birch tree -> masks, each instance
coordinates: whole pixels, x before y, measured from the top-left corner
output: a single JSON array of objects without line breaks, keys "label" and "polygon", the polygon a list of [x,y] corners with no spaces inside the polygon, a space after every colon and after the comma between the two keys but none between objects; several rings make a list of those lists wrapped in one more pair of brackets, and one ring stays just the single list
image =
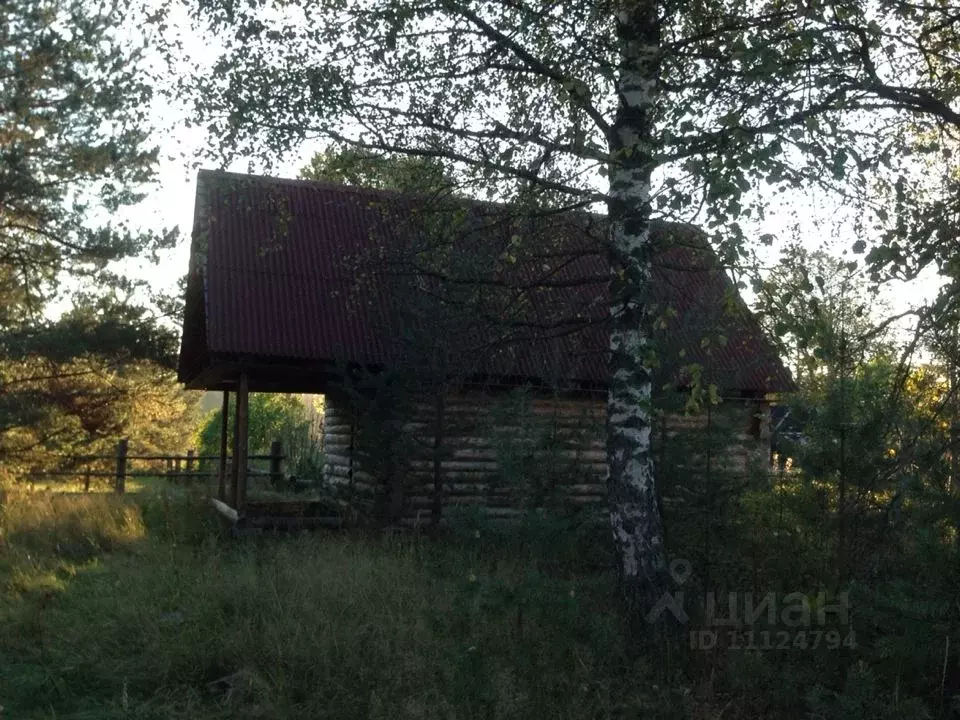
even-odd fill
[{"label": "birch tree", "polygon": [[[238,156],[276,158],[318,139],[362,150],[441,159],[455,168],[469,194],[510,202],[537,193],[550,194],[553,206],[604,209],[609,223],[606,249],[611,265],[608,423],[609,513],[626,597],[638,611],[649,607],[664,589],[666,558],[651,455],[651,371],[657,364],[649,305],[644,302],[655,252],[649,229],[651,217],[696,221],[707,229],[724,258],[740,255],[748,223],[763,217],[770,196],[812,187],[857,201],[866,213],[883,207],[895,193],[895,177],[914,168],[901,157],[906,129],[917,117],[917,99],[941,89],[949,110],[949,84],[921,73],[896,73],[926,21],[895,2],[601,0],[496,0],[295,0],[271,6],[242,0],[202,0],[192,8],[196,26],[215,37],[219,56],[209,69],[182,80],[178,90],[193,98],[197,117],[217,140],[216,154],[225,161]],[[908,93],[903,83],[929,82],[931,93]],[[890,218],[873,214],[880,231]]]}]

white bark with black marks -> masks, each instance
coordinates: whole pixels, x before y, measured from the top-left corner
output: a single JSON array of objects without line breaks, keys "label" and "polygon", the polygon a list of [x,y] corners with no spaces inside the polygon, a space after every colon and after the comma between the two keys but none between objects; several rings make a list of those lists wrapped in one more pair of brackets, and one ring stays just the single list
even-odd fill
[{"label": "white bark with black marks", "polygon": [[629,603],[639,605],[638,612],[652,605],[663,591],[665,563],[662,522],[658,503],[651,446],[652,432],[652,320],[644,301],[652,273],[653,248],[650,227],[651,175],[653,168],[653,120],[657,99],[659,36],[656,3],[646,0],[633,4],[626,3],[616,17],[621,53],[618,87],[619,107],[608,139],[615,162],[611,168],[608,208],[610,220],[610,251],[613,274],[611,281],[610,383],[607,415],[608,491],[613,535],[620,562],[620,572]]}]

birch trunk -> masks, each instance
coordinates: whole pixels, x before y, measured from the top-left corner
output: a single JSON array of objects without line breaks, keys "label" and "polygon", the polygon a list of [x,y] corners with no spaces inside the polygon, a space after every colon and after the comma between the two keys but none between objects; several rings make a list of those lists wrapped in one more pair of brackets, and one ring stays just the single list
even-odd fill
[{"label": "birch trunk", "polygon": [[621,61],[618,77],[618,111],[608,139],[614,160],[611,168],[608,213],[610,220],[611,289],[610,380],[607,408],[608,491],[612,532],[619,557],[622,587],[634,618],[648,611],[665,590],[665,563],[662,523],[656,489],[651,445],[652,433],[652,319],[645,300],[652,272],[653,250],[649,225],[653,150],[653,115],[657,97],[658,60],[660,36],[655,0],[623,1],[616,17]]}]

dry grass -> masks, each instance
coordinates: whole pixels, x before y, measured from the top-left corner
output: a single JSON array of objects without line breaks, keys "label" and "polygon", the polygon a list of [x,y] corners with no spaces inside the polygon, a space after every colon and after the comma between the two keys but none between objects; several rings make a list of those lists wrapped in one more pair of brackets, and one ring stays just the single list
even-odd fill
[{"label": "dry grass", "polygon": [[49,492],[33,492],[18,490],[0,490],[0,542],[9,553],[24,553],[40,558],[55,558],[72,561],[83,562],[103,553],[130,547],[145,537],[145,529],[139,508],[128,499],[106,494],[71,495]]}]

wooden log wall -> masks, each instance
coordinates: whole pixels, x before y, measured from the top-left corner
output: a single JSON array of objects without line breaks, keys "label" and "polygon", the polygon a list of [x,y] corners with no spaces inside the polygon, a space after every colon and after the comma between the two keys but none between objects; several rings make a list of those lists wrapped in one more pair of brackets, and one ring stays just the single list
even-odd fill
[{"label": "wooden log wall", "polygon": [[[758,399],[727,399],[721,404],[701,413],[689,414],[679,412],[665,413],[662,417],[660,431],[657,436],[657,457],[670,464],[669,470],[676,472],[687,469],[699,472],[721,471],[729,475],[745,476],[750,473],[768,468],[770,460],[770,405]],[[708,462],[714,467],[708,468]]]},{"label": "wooden log wall", "polygon": [[[437,480],[440,486],[439,507],[482,505],[491,517],[512,517],[526,507],[563,503],[581,506],[599,504],[604,500],[606,467],[605,435],[605,399],[604,395],[548,396],[522,391],[491,394],[480,390],[463,390],[411,403],[402,410],[398,435],[387,447],[374,427],[365,426],[363,415],[344,396],[327,395],[324,425],[325,479],[341,487],[360,512],[401,515],[390,519],[428,523],[437,510]],[[755,436],[757,420],[752,416],[766,412],[765,405],[732,400],[724,411],[736,417],[741,426],[717,463],[743,471],[756,459],[768,457],[768,438]],[[668,414],[658,436],[675,448],[687,432],[704,429],[707,417]]]}]

